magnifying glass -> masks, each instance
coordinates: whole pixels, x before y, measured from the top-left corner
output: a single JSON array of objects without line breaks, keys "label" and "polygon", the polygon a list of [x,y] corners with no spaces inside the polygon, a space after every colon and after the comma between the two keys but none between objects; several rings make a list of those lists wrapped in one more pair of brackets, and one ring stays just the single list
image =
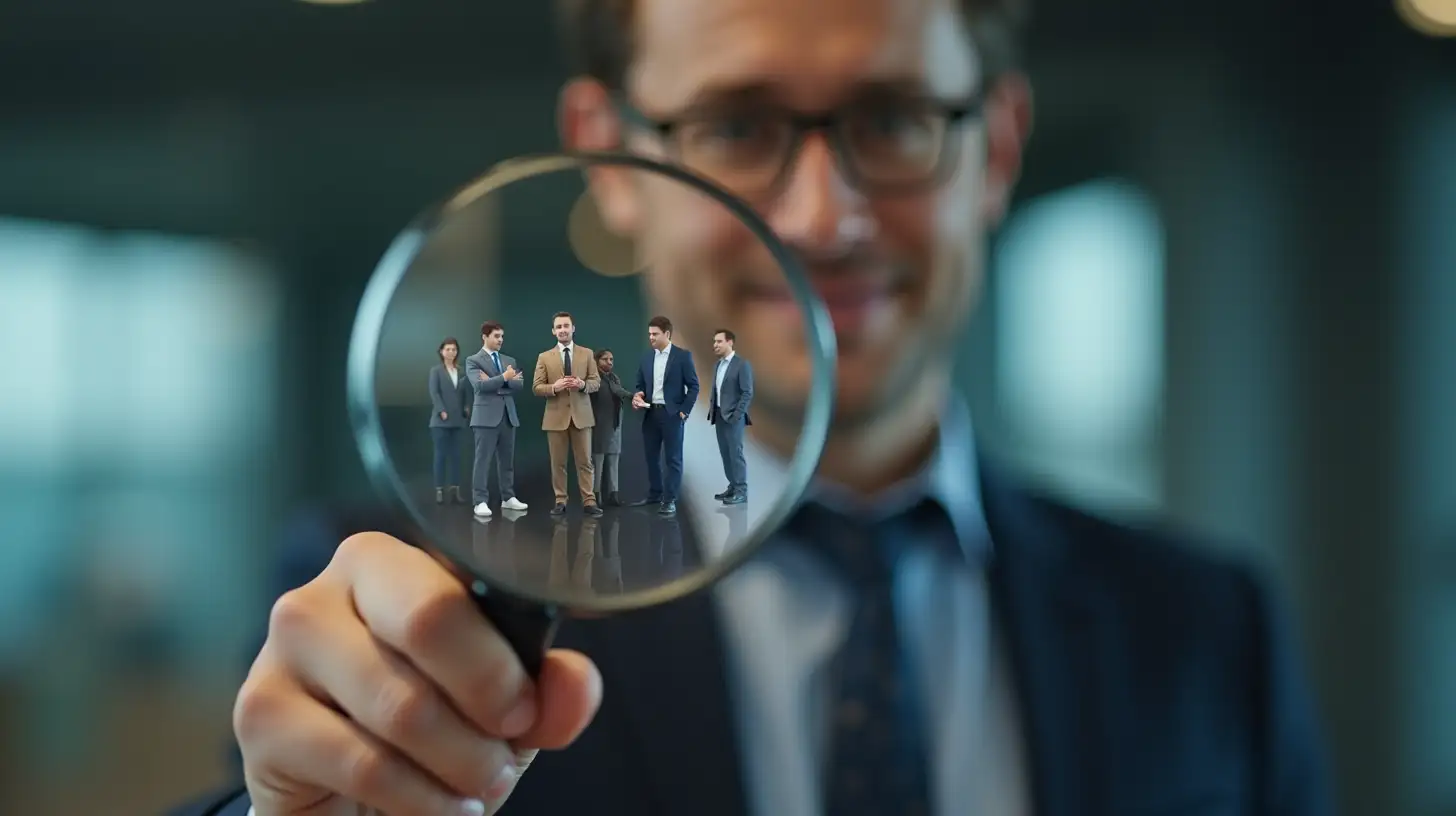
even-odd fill
[{"label": "magnifying glass", "polygon": [[713,584],[752,556],[795,509],[817,466],[831,419],[836,352],[832,324],[798,260],[746,203],[685,169],[628,154],[569,154],[518,158],[498,165],[416,219],[389,247],[365,290],[353,328],[347,376],[350,421],[369,477],[423,546],[458,575],[534,676],[563,615],[599,615],[664,603]]}]

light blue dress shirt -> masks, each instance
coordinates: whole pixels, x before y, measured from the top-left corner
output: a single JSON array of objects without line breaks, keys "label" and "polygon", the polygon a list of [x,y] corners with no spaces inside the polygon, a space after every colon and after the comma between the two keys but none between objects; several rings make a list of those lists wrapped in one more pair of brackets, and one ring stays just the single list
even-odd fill
[{"label": "light blue dress shirt", "polygon": [[[925,470],[895,489],[868,500],[828,485],[816,485],[811,498],[838,512],[870,521],[889,519],[927,498],[940,502],[952,522],[944,540],[913,541],[895,574],[896,607],[903,639],[922,686],[920,699],[928,701],[923,733],[927,735],[934,813],[1021,816],[1032,813],[1013,689],[992,612],[985,568],[991,555],[991,540],[982,510],[973,438],[968,411],[959,403],[946,412],[937,451]],[[757,816],[814,816],[822,812],[821,778],[826,768],[831,703],[830,664],[847,633],[854,599],[850,588],[806,547],[779,539],[715,589],[715,600],[723,621],[730,689],[738,719],[749,806]]]}]

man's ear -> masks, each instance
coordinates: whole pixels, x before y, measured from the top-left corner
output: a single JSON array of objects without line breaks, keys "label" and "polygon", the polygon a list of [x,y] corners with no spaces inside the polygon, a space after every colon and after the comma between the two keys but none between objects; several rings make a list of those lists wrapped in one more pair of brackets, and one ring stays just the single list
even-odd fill
[{"label": "man's ear", "polygon": [[994,227],[1004,218],[1020,173],[1025,145],[1031,133],[1033,124],[1033,105],[1031,85],[1023,74],[1012,72],[1000,76],[990,88],[985,106],[986,164],[982,197],[982,218],[989,227]]},{"label": "man's ear", "polygon": [[[600,82],[589,78],[578,78],[569,82],[561,91],[558,109],[558,130],[563,147],[569,152],[612,152],[625,150],[624,135],[621,118],[611,94]],[[618,167],[596,167],[587,171],[588,188],[608,229],[619,236],[630,237],[636,233],[640,216],[636,195],[627,169]]]}]

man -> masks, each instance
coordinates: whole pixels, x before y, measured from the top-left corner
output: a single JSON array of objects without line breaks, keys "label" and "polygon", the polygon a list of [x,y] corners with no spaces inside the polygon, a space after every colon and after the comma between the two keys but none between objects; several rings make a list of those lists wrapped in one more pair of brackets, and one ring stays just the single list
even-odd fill
[{"label": "man", "polygon": [[593,433],[592,446],[594,489],[598,505],[620,506],[619,487],[619,461],[621,446],[621,431],[622,409],[631,396],[614,371],[614,354],[609,348],[596,351],[596,361],[602,387],[591,395],[595,426]]},{"label": "man", "polygon": [[728,489],[714,496],[726,505],[744,504],[747,500],[747,465],[744,453],[744,438],[745,426],[753,424],[748,410],[753,397],[753,370],[751,364],[735,353],[736,336],[731,330],[720,329],[714,333],[713,350],[718,361],[715,366],[714,381],[708,420],[715,426],[716,436],[725,474],[728,480]]},{"label": "man", "polygon": [[534,372],[533,393],[548,400],[541,427],[547,433],[553,472],[552,482],[555,500],[551,514],[557,516],[565,514],[567,499],[567,460],[569,452],[576,464],[577,482],[585,514],[596,517],[602,514],[593,494],[594,483],[591,438],[595,421],[590,397],[601,385],[592,350],[574,344],[575,327],[572,316],[566,312],[558,312],[553,317],[552,331],[557,345],[539,355]]},{"label": "man", "polygon": [[[560,123],[567,149],[627,149],[680,162],[748,199],[804,262],[839,334],[839,392],[815,490],[780,537],[710,592],[632,615],[563,626],[555,648],[536,678],[527,678],[508,645],[475,611],[467,591],[426,554],[378,532],[351,536],[316,579],[279,599],[269,637],[239,695],[235,716],[248,787],[228,816],[255,802],[259,816],[343,811],[351,802],[393,813],[485,813],[510,796],[506,814],[691,814],[695,816],[913,813],[1056,816],[1209,813],[1255,816],[1320,816],[1331,812],[1314,718],[1296,659],[1268,595],[1245,567],[1196,552],[1154,528],[1116,525],[1022,490],[976,456],[968,415],[950,394],[956,338],[981,288],[984,238],[1005,212],[1030,126],[1030,90],[1011,62],[1016,4],[995,0],[794,0],[572,0],[562,12],[585,75],[563,89]],[[808,363],[783,321],[788,307],[770,262],[689,194],[656,179],[597,168],[590,181],[609,226],[652,246],[646,284],[687,325],[736,325],[745,357],[778,352],[757,376],[752,441],[781,457],[806,397]]]},{"label": "man", "polygon": [[644,354],[638,368],[635,392],[632,397],[632,408],[645,411],[642,428],[649,483],[648,495],[644,499],[634,502],[634,506],[657,505],[659,514],[669,516],[676,513],[676,502],[682,479],[683,453],[683,427],[699,394],[699,382],[691,352],[672,343],[672,323],[667,317],[655,316],[649,322],[648,335],[650,350]]},{"label": "man", "polygon": [[466,360],[466,376],[475,392],[470,423],[474,437],[475,449],[472,483],[473,513],[480,518],[490,518],[488,479],[492,460],[497,464],[498,481],[502,510],[525,511],[529,506],[516,497],[514,485],[514,456],[516,431],[519,423],[514,393],[524,388],[523,374],[516,368],[516,359],[500,353],[503,343],[503,327],[498,323],[486,320],[481,327],[483,349]]}]

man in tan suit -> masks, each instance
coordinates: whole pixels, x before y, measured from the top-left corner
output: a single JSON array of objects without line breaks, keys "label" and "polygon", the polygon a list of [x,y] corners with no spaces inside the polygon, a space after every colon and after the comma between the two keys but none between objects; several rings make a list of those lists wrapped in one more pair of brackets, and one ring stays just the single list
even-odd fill
[{"label": "man in tan suit", "polygon": [[558,342],[555,347],[539,354],[536,364],[533,383],[533,393],[548,400],[541,427],[547,433],[552,464],[555,501],[551,515],[564,515],[567,499],[567,458],[569,450],[576,463],[578,486],[586,515],[597,517],[603,515],[593,495],[593,461],[591,451],[591,435],[595,421],[589,395],[599,389],[601,381],[592,350],[574,344],[574,323],[570,313],[558,312],[553,317],[553,334]]}]

